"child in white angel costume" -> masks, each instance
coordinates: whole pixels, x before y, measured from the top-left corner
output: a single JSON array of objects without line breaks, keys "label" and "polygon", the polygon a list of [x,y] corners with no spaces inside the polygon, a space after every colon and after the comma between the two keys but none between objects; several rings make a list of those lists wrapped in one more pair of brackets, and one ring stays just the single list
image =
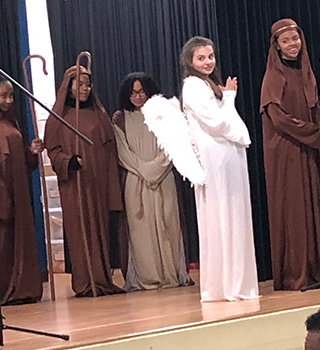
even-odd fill
[{"label": "child in white angel costume", "polygon": [[168,100],[161,96],[155,96],[148,101],[143,108],[145,122],[157,137],[158,143],[166,152],[182,175],[189,178],[195,187],[200,247],[200,285],[202,301],[231,301],[257,298],[259,294],[253,236],[249,183],[247,166],[246,149],[251,143],[247,128],[235,109],[234,103],[237,89],[237,79],[228,77],[225,87],[220,85],[217,77],[213,41],[202,37],[193,37],[184,46],[181,56],[185,77],[182,93],[182,103],[184,115],[181,111],[179,102],[176,98]]}]

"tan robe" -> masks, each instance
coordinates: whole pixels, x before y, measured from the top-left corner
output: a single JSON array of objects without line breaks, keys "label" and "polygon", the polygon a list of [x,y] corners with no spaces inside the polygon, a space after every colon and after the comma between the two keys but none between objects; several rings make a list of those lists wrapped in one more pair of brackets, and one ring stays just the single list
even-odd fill
[{"label": "tan robe", "polygon": [[40,300],[42,295],[42,287],[41,278],[37,253],[36,241],[28,180],[28,173],[35,169],[37,165],[37,156],[32,155],[30,151],[23,148],[22,137],[18,129],[9,122],[2,119],[0,122],[0,304],[13,304],[30,302],[34,302]]},{"label": "tan robe", "polygon": [[185,258],[180,225],[179,212],[175,183],[171,163],[157,145],[155,136],[150,132],[144,122],[144,118],[141,112],[131,112],[125,111],[125,125],[126,135],[116,124],[114,127],[120,161],[120,165],[128,171],[126,179],[124,197],[129,229],[129,253],[125,287],[127,291],[134,290],[177,287],[177,286],[190,284],[190,278],[186,271]]}]

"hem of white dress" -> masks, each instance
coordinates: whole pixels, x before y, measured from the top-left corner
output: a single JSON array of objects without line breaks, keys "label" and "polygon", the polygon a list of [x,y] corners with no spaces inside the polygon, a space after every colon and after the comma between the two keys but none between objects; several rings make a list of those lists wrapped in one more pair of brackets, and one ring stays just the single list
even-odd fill
[{"label": "hem of white dress", "polygon": [[228,297],[221,299],[201,299],[200,301],[203,303],[210,302],[214,302],[231,301],[238,301],[249,300],[256,299],[261,297],[260,295],[257,295],[253,296],[242,296],[232,297]]}]

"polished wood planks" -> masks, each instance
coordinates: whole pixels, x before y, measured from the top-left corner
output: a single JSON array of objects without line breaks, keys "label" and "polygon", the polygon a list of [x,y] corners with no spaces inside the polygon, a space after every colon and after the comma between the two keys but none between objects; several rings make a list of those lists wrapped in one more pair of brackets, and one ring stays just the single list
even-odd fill
[{"label": "polished wood planks", "polygon": [[[52,303],[49,299],[49,293],[48,286],[45,287],[45,293],[42,302],[35,304],[3,307],[2,311],[6,318],[5,323],[9,325],[34,329],[48,332],[71,335],[69,343],[59,339],[34,335],[8,330],[4,330],[5,350],[64,349],[84,345],[101,343],[117,339],[123,339],[147,332],[160,332],[167,327],[188,327],[195,324],[202,324],[254,315],[261,315],[274,312],[320,304],[320,291],[309,291],[305,293],[287,291],[273,292],[271,280],[260,284],[260,299],[232,302],[223,302],[201,303],[199,294],[198,271],[192,271],[192,277],[196,282],[196,286],[153,291],[147,291],[95,298],[89,298],[75,299],[70,286],[70,276],[65,274],[55,274],[56,284],[57,301]],[[120,272],[116,271],[114,278],[116,284],[122,285],[123,281]]]}]

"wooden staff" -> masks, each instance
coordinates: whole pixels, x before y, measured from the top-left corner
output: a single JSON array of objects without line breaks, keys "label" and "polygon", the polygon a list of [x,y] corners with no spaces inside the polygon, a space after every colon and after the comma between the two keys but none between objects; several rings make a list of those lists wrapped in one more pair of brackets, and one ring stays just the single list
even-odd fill
[{"label": "wooden staff", "polygon": [[70,124],[61,117],[55,112],[51,110],[40,101],[26,89],[9,75],[6,73],[0,68],[0,74],[7,78],[10,81],[24,92],[37,103],[48,112],[51,114],[63,124],[76,134],[83,140],[89,144],[93,146],[93,142],[91,140],[81,133]]},{"label": "wooden staff", "polygon": [[[94,279],[91,260],[88,243],[83,213],[83,201],[82,197],[81,176],[81,169],[76,172],[77,178],[77,189],[78,191],[79,205],[80,223],[85,252],[86,261],[93,295],[93,297],[97,297],[97,293],[95,284]],[[88,51],[83,51],[77,56],[76,65],[76,124],[76,128],[79,129],[79,115],[80,101],[79,97],[80,93],[80,59],[84,56],[86,56],[88,60],[87,69],[88,73],[91,74],[91,55]],[[79,139],[80,138],[76,137],[76,154],[79,155]]]},{"label": "wooden staff", "polygon": [[[52,248],[51,239],[50,220],[48,200],[47,189],[44,170],[43,159],[41,153],[38,154],[39,162],[39,168],[41,179],[43,199],[44,200],[45,218],[45,227],[47,246],[46,244],[47,250],[49,279],[51,296],[51,300],[54,301],[56,300],[55,293],[54,278],[53,269]],[[27,62],[32,58],[36,57],[41,59],[43,63],[43,71],[45,75],[47,75],[46,66],[46,62],[44,58],[40,55],[29,55],[24,59],[23,64],[23,68],[26,85],[28,90],[31,91],[31,85],[29,76],[27,70]],[[39,134],[36,115],[34,103],[33,99],[29,97],[29,102],[31,111],[34,130],[36,138],[39,139]]]}]

